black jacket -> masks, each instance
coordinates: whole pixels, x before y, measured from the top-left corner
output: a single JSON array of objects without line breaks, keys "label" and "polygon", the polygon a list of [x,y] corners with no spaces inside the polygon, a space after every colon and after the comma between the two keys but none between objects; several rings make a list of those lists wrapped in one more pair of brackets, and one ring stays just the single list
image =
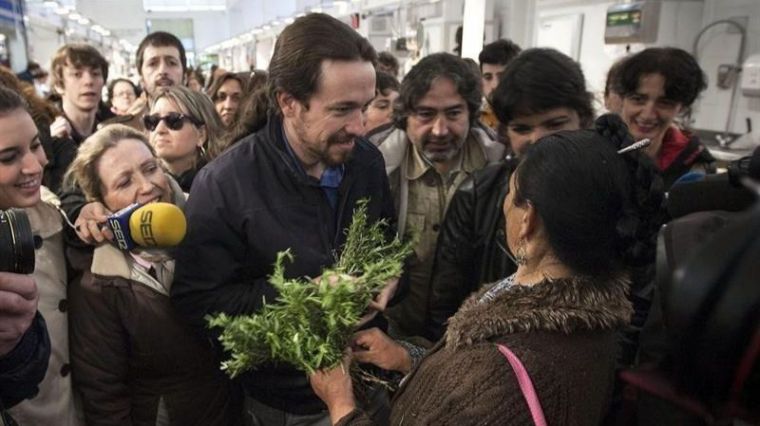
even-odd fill
[{"label": "black jacket", "polygon": [[35,318],[18,344],[11,352],[0,358],[0,420],[4,420],[6,415],[5,409],[9,408],[25,399],[33,397],[38,393],[38,384],[43,378],[48,368],[51,347],[45,321],[38,312]]},{"label": "black jacket", "polygon": [[[266,278],[272,273],[277,252],[291,248],[295,262],[286,266],[286,277],[319,276],[324,267],[334,264],[335,256],[345,239],[344,231],[350,223],[355,206],[360,199],[369,198],[368,213],[370,220],[391,219],[394,211],[383,159],[379,151],[366,140],[357,140],[351,159],[346,163],[337,206],[337,219],[317,180],[302,174],[286,149],[280,118],[272,117],[264,128],[240,141],[201,170],[195,178],[185,211],[188,222],[188,233],[175,254],[176,264],[175,279],[171,292],[174,304],[196,329],[208,333],[204,315],[221,312],[233,315],[254,313],[261,308],[263,299],[272,302],[278,295]],[[242,382],[248,394],[271,407],[297,414],[310,414],[325,411],[325,406],[313,393],[304,373],[283,365],[265,367],[242,376]]]},{"label": "black jacket", "polygon": [[436,341],[442,337],[446,327],[445,323],[459,308],[463,301],[483,284],[493,282],[512,274],[516,269],[516,265],[509,259],[504,250],[506,246],[504,230],[503,203],[508,191],[509,178],[516,165],[516,160],[503,160],[475,172],[460,185],[452,199],[448,209],[439,234],[431,285],[432,293],[428,310],[427,338]]}]

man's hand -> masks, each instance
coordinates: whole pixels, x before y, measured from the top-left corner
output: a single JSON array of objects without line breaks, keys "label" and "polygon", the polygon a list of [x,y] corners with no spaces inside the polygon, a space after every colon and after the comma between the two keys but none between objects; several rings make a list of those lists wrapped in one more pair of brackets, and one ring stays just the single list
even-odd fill
[{"label": "man's hand", "polygon": [[349,372],[350,364],[350,356],[346,356],[341,364],[331,370],[321,370],[309,375],[309,381],[316,395],[327,405],[330,415],[332,424],[337,423],[340,419],[354,410],[356,406],[353,393],[351,379]]},{"label": "man's hand", "polygon": [[0,358],[13,350],[21,340],[24,334],[30,326],[35,316],[37,310],[38,294],[36,283],[31,276],[4,272],[0,272]]},{"label": "man's hand", "polygon": [[55,120],[50,126],[50,133],[52,137],[63,138],[70,138],[72,133],[72,129],[70,124],[67,119],[62,116],[58,116]]},{"label": "man's hand", "polygon": [[75,223],[76,231],[80,239],[86,243],[91,244],[97,244],[106,241],[113,241],[114,236],[108,226],[104,225],[108,217],[111,213],[101,202],[92,202],[83,206]]},{"label": "man's hand", "polygon": [[373,364],[386,370],[403,372],[405,374],[411,370],[412,364],[411,357],[406,349],[377,328],[373,328],[368,330],[363,330],[356,333],[353,338],[353,358],[360,362]]},{"label": "man's hand", "polygon": [[389,280],[381,291],[369,305],[367,313],[360,319],[359,324],[360,327],[370,321],[376,316],[378,312],[384,312],[388,303],[393,297],[398,287],[399,278],[394,278]]}]

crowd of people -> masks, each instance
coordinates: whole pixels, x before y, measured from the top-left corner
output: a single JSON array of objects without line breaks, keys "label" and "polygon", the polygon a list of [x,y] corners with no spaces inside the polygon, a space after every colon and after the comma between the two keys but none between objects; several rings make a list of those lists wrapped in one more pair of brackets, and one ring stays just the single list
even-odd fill
[{"label": "crowd of people", "polygon": [[[714,159],[682,121],[707,84],[695,57],[678,48],[652,47],[619,60],[610,71],[604,98],[608,113],[599,115],[579,63],[554,49],[521,47],[505,39],[484,46],[477,69],[457,55],[439,52],[423,58],[399,81],[399,62],[336,18],[314,13],[296,19],[278,36],[268,70],[237,74],[215,67],[210,75],[188,68],[184,45],[172,34],[157,31],[145,37],[135,53],[139,82],[109,75],[109,64],[94,47],[84,44],[62,45],[50,63],[52,95],[43,99],[34,87],[6,69],[0,70],[0,209],[24,209],[39,242],[33,274],[0,273],[0,425],[155,425],[578,424],[634,424],[636,416],[622,416],[624,391],[616,372],[637,365],[638,342],[652,302],[658,229],[669,220],[664,207],[665,194],[687,172],[714,173]],[[317,277],[338,259],[354,210],[364,199],[369,222],[388,221],[399,236],[415,241],[402,275],[378,295],[342,366],[308,375],[288,365],[270,364],[230,380],[218,367],[226,355],[206,320],[209,314],[247,315],[277,300],[277,290],[269,281],[278,252],[289,249],[294,256],[285,277]],[[105,220],[128,205],[158,201],[180,206],[187,219],[187,235],[176,248],[119,250]],[[387,371],[389,387],[374,385],[357,396],[349,373],[352,360]]]}]

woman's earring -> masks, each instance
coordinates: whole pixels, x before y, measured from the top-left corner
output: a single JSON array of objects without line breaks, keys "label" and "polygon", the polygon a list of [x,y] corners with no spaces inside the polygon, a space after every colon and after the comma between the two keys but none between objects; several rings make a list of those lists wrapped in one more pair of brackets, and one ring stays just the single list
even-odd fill
[{"label": "woman's earring", "polygon": [[521,238],[518,244],[515,254],[515,261],[518,266],[527,264],[528,259],[526,246],[526,242],[524,238]]}]

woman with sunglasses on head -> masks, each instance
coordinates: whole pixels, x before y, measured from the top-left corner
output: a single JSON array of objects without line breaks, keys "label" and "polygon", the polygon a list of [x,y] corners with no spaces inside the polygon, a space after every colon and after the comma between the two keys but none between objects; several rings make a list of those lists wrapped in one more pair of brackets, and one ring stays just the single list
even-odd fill
[{"label": "woman with sunglasses on head", "polygon": [[[69,249],[72,265],[84,270],[80,281],[71,284],[69,291],[72,368],[75,386],[81,394],[87,425],[136,424],[144,425],[236,424],[239,413],[230,382],[216,366],[210,345],[193,334],[175,313],[170,303],[169,292],[173,277],[174,261],[165,250],[136,248],[129,251],[121,250],[111,243],[104,243],[95,248],[90,261],[88,254]],[[116,212],[134,203],[168,202],[181,207],[185,201],[183,190],[160,166],[160,162],[144,134],[126,126],[115,124],[99,130],[83,143],[66,176],[66,185],[79,185],[88,201],[102,203],[108,210]]]},{"label": "woman with sunglasses on head", "polygon": [[536,48],[523,51],[505,69],[499,84],[490,94],[490,103],[505,130],[512,154],[506,159],[476,172],[461,184],[451,201],[440,231],[431,283],[431,298],[428,308],[427,338],[435,342],[443,336],[447,319],[454,314],[468,295],[479,289],[481,285],[501,279],[515,271],[516,265],[509,258],[503,246],[505,227],[501,207],[508,191],[507,182],[517,163],[514,158],[519,158],[528,146],[543,136],[563,130],[577,130],[591,126],[594,116],[593,97],[586,88],[584,75],[579,64],[567,56],[553,49]]},{"label": "woman with sunglasses on head", "polygon": [[[655,241],[658,224],[647,221],[662,199],[661,181],[651,161],[639,151],[618,152],[634,143],[622,122],[614,114],[600,117],[595,130],[561,131],[537,140],[522,153],[520,163],[509,179],[509,191],[502,208],[507,225],[505,243],[518,262],[516,273],[471,295],[451,319],[445,337],[418,362],[414,362],[410,351],[375,329],[357,333],[353,343],[353,358],[407,374],[392,402],[390,423],[414,425],[450,424],[465,425],[475,424],[528,425],[541,416],[550,425],[597,425],[602,421],[612,391],[617,352],[616,331],[626,326],[633,310],[626,296],[630,268],[644,261]],[[327,405],[333,422],[343,426],[369,424],[368,418],[355,406],[349,371],[346,365],[310,376],[312,387]],[[522,387],[517,377],[530,377],[534,392]],[[529,409],[525,397],[537,396],[539,407]]]},{"label": "woman with sunglasses on head", "polygon": [[221,152],[221,138],[224,127],[211,101],[205,94],[193,91],[183,86],[172,86],[159,94],[151,101],[150,114],[144,115],[143,122],[150,135],[150,141],[162,163],[163,167],[176,179],[183,191],[188,192],[197,171]]},{"label": "woman with sunglasses on head", "polygon": [[[65,304],[67,296],[67,273],[62,233],[64,220],[55,207],[57,199],[42,183],[44,167],[48,162],[41,143],[39,130],[32,118],[26,104],[18,94],[0,85],[0,210],[23,209],[39,245],[30,253],[23,251],[23,243],[14,232],[23,229],[19,212],[16,221],[5,216],[0,224],[0,239],[6,247],[0,247],[2,271],[6,273],[0,286],[0,375],[7,379],[15,360],[26,359],[31,369],[44,355],[43,374],[35,396],[19,402],[22,397],[29,397],[29,387],[22,378],[25,367],[13,367],[16,373],[7,388],[0,389],[0,425],[5,419],[3,403],[19,403],[8,410],[11,416],[22,425],[45,425],[52,424],[70,426],[82,424],[75,407],[71,378],[68,374],[69,356],[68,315]],[[6,348],[8,337],[13,335],[21,324],[18,318],[23,311],[32,319],[30,340],[34,341],[34,334],[40,339],[37,348],[22,340]],[[15,282],[19,277],[4,267],[15,264],[13,254],[32,265],[31,281]],[[45,327],[50,338],[42,338]],[[18,347],[19,351],[7,351]]]}]

